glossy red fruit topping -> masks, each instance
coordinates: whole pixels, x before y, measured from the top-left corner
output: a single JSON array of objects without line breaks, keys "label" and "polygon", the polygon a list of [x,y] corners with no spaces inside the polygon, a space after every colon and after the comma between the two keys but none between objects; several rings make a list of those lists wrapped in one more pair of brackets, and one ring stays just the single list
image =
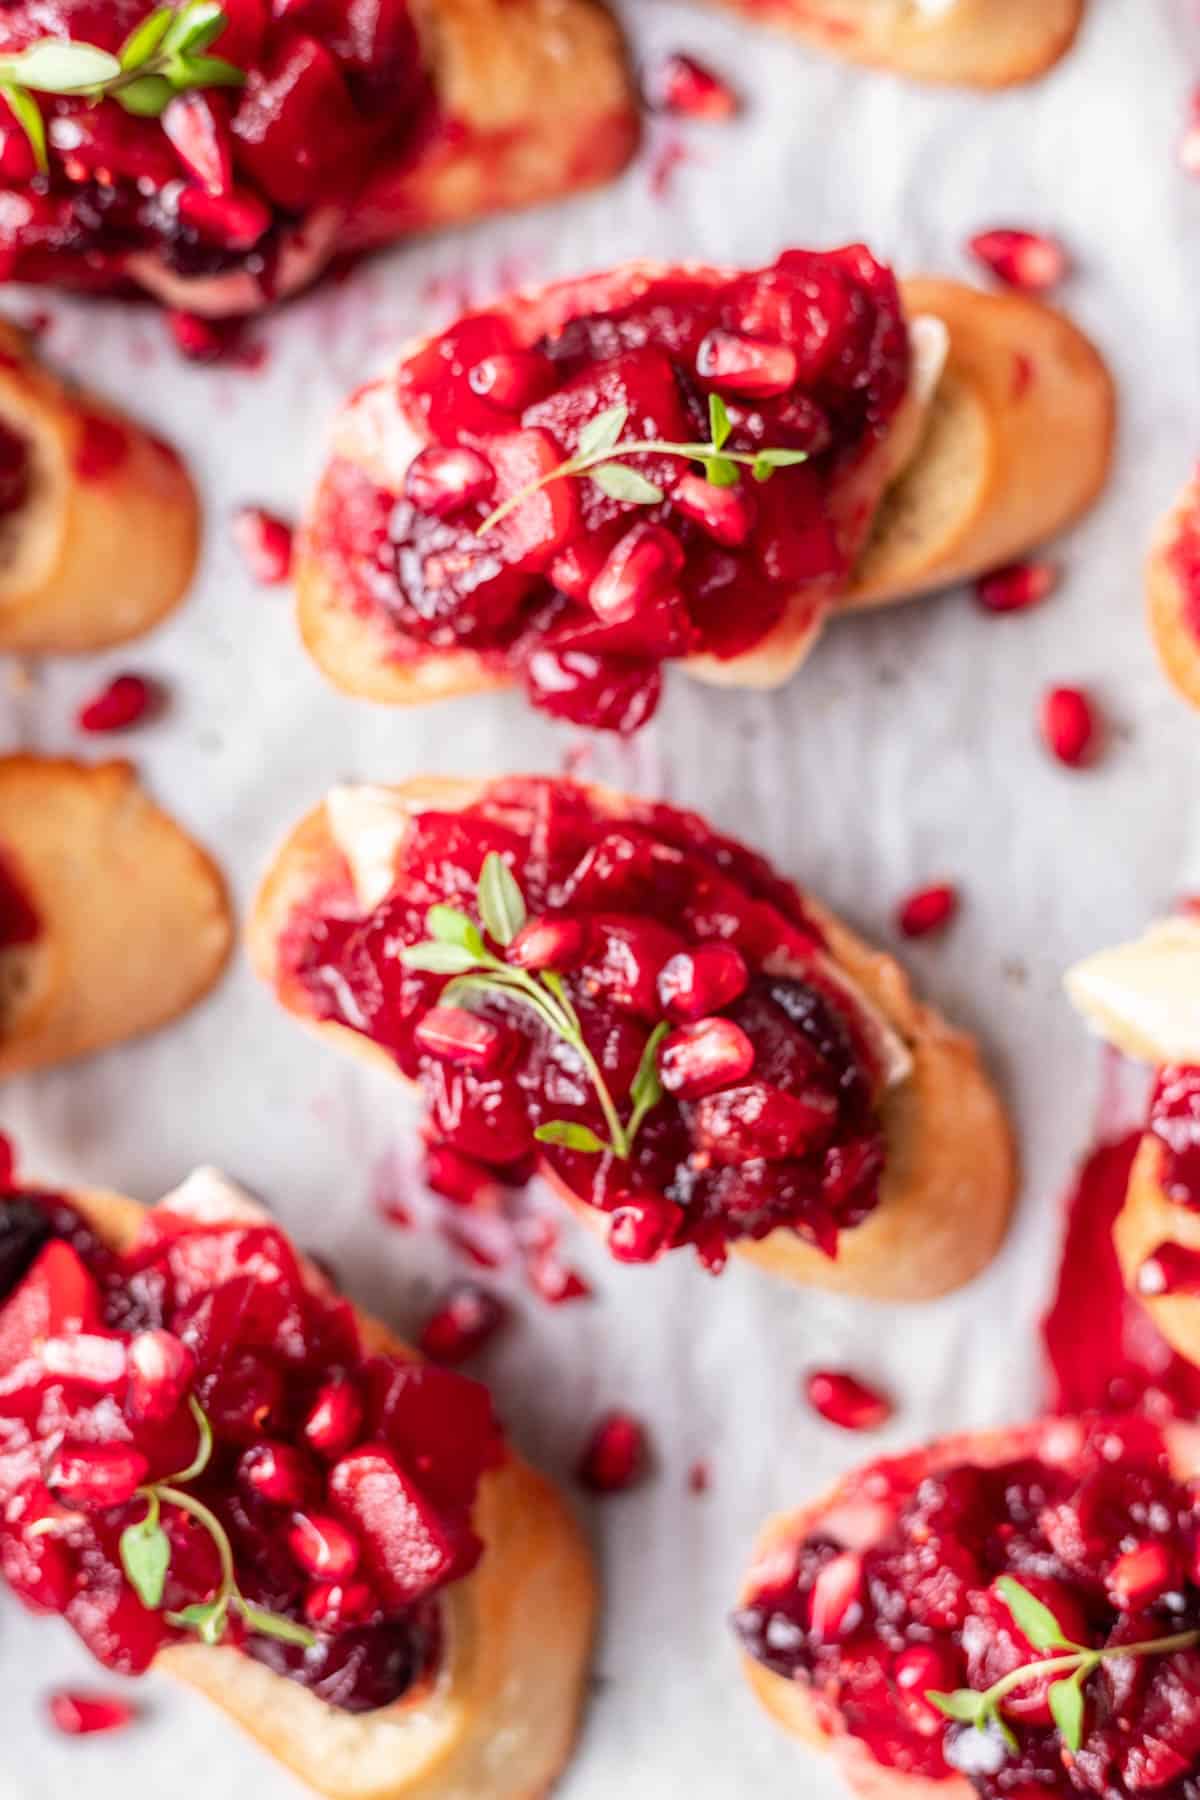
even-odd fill
[{"label": "glossy red fruit topping", "polygon": [[957,915],[960,905],[959,890],[951,884],[941,883],[917,890],[902,902],[897,913],[897,926],[903,936],[913,939],[923,937],[945,929]]},{"label": "glossy red fruit topping", "polygon": [[294,532],[290,524],[278,516],[258,507],[247,506],[239,509],[233,518],[233,534],[235,543],[252,578],[263,586],[281,585],[289,581],[292,565]]},{"label": "glossy red fruit topping", "polygon": [[1152,1604],[1178,1583],[1180,1574],[1168,1549],[1158,1541],[1138,1544],[1121,1554],[1108,1570],[1105,1583],[1110,1598],[1120,1610],[1128,1612],[1142,1609]]},{"label": "glossy red fruit topping", "polygon": [[678,1099],[696,1099],[738,1082],[750,1073],[755,1063],[754,1045],[743,1029],[732,1020],[721,1017],[711,1017],[680,1027],[665,1038],[660,1048],[659,1065],[663,1086]]},{"label": "glossy red fruit topping", "polygon": [[134,1709],[126,1702],[115,1697],[81,1693],[69,1690],[60,1690],[50,1695],[47,1702],[48,1713],[54,1729],[66,1736],[78,1737],[115,1732],[126,1728],[135,1718]]},{"label": "glossy red fruit topping", "polygon": [[631,1196],[622,1200],[612,1213],[608,1239],[610,1252],[618,1262],[641,1263],[652,1261],[673,1244],[684,1220],[683,1209],[670,1201],[652,1196]]},{"label": "glossy red fruit topping", "polygon": [[127,1347],[128,1383],[125,1405],[129,1416],[134,1422],[161,1423],[173,1415],[192,1386],[197,1370],[196,1357],[178,1337],[164,1330],[154,1329],[137,1333]]},{"label": "glossy red fruit topping", "polygon": [[117,1445],[77,1445],[65,1445],[52,1460],[46,1474],[46,1484],[62,1503],[86,1510],[118,1507],[130,1501],[147,1476],[149,1467],[146,1457],[137,1451]]},{"label": "glossy red fruit topping", "polygon": [[1146,1298],[1153,1298],[1165,1295],[1200,1295],[1200,1251],[1180,1244],[1167,1242],[1159,1245],[1139,1266],[1136,1283],[1138,1294]]},{"label": "glossy red fruit topping", "polygon": [[1101,726],[1095,703],[1086,691],[1074,687],[1060,686],[1048,690],[1042,699],[1039,722],[1043,740],[1053,756],[1068,767],[1082,767],[1094,760],[1100,746]]},{"label": "glossy red fruit topping", "polygon": [[538,353],[523,351],[498,352],[485,358],[471,368],[467,378],[471,391],[506,412],[517,413],[543,396],[553,383],[553,367],[546,357]]},{"label": "glossy red fruit topping", "polygon": [[178,206],[181,222],[196,232],[203,240],[231,251],[246,251],[258,244],[271,227],[272,215],[269,207],[252,192],[239,188],[223,193],[214,193],[199,187],[187,187],[179,196]]},{"label": "glossy red fruit topping", "polygon": [[762,342],[723,330],[714,330],[703,339],[697,351],[696,370],[701,379],[712,386],[741,397],[774,398],[787,392],[797,379],[799,368],[796,352],[784,345]]},{"label": "glossy red fruit topping", "polygon": [[718,941],[704,944],[670,958],[660,970],[657,984],[660,1001],[672,1019],[693,1022],[734,1002],[745,991],[750,979],[747,963],[734,944]]},{"label": "glossy red fruit topping", "polygon": [[823,1418],[842,1429],[853,1432],[876,1430],[892,1417],[893,1406],[887,1396],[845,1370],[813,1370],[806,1378],[805,1389],[809,1403]]},{"label": "glossy red fruit topping", "polygon": [[739,108],[738,98],[730,85],[700,61],[684,53],[677,52],[664,57],[650,73],[646,83],[648,100],[656,110],[711,122],[725,121],[735,116]]},{"label": "glossy red fruit topping", "polygon": [[357,1539],[340,1521],[326,1515],[298,1513],[288,1534],[288,1546],[291,1554],[299,1566],[313,1577],[322,1580],[345,1582],[354,1574],[359,1562],[360,1548]]},{"label": "glossy red fruit topping", "polygon": [[162,690],[152,680],[128,673],[116,676],[77,712],[76,722],[80,730],[91,733],[106,733],[129,729],[151,717],[160,710],[163,702]]},{"label": "glossy red fruit topping", "polygon": [[984,232],[971,238],[969,248],[972,255],[997,278],[1010,287],[1029,292],[1045,292],[1061,283],[1069,271],[1067,254],[1061,243],[1053,237],[1024,230],[1000,228]]},{"label": "glossy red fruit topping", "polygon": [[742,485],[718,486],[701,476],[689,474],[680,478],[672,492],[672,503],[676,510],[696,524],[717,543],[733,548],[743,545],[751,535],[755,520],[755,510],[751,494]]},{"label": "glossy red fruit topping", "polygon": [[262,1440],[244,1453],[238,1465],[238,1477],[243,1490],[268,1504],[293,1511],[302,1509],[314,1491],[312,1471],[300,1452],[290,1444]]},{"label": "glossy red fruit topping", "polygon": [[460,1282],[447,1292],[427,1321],[418,1340],[422,1352],[435,1361],[454,1365],[478,1353],[504,1324],[508,1311],[497,1297],[474,1283]]},{"label": "glossy red fruit topping", "polygon": [[305,1444],[320,1457],[332,1460],[340,1456],[357,1441],[362,1431],[364,1410],[359,1390],[353,1381],[343,1378],[322,1384],[304,1420],[302,1431]]},{"label": "glossy red fruit topping", "polygon": [[609,1494],[623,1491],[634,1485],[645,1472],[648,1459],[648,1448],[644,1426],[639,1420],[626,1413],[612,1412],[601,1418],[584,1448],[577,1470],[579,1481],[595,1494]]},{"label": "glossy red fruit topping", "polygon": [[390,1605],[407,1606],[435,1589],[452,1574],[461,1551],[457,1538],[387,1447],[381,1445],[356,1450],[334,1466],[329,1479],[330,1494],[359,1536],[379,1589]]},{"label": "glossy red fruit topping", "polygon": [[422,511],[444,519],[461,513],[474,502],[488,497],[494,485],[495,477],[493,467],[479,453],[467,447],[430,445],[420,451],[410,464],[405,479],[405,495]]},{"label": "glossy red fruit topping", "polygon": [[617,542],[589,590],[589,603],[595,615],[607,624],[625,623],[648,608],[654,600],[681,572],[684,560],[683,550],[677,538],[662,526],[643,521],[634,525]]},{"label": "glossy red fruit topping", "polygon": [[998,568],[979,578],[975,585],[976,599],[985,610],[995,613],[1007,613],[1027,610],[1042,603],[1057,587],[1061,573],[1055,565],[1039,562],[1021,562]]},{"label": "glossy red fruit topping", "polygon": [[221,101],[215,94],[194,90],[178,94],[169,103],[162,116],[162,128],[174,147],[186,174],[212,194],[226,194],[233,185],[233,147],[226,114]]},{"label": "glossy red fruit topping", "polygon": [[416,1027],[413,1039],[420,1048],[435,1057],[478,1070],[493,1069],[502,1061],[511,1041],[511,1035],[501,1026],[464,1008],[439,1006],[427,1013]]},{"label": "glossy red fruit topping", "polygon": [[833,1644],[857,1623],[863,1576],[862,1557],[848,1550],[836,1557],[822,1568],[815,1581],[810,1599],[809,1626],[816,1639],[824,1644]]},{"label": "glossy red fruit topping", "polygon": [[309,1591],[304,1600],[304,1617],[315,1629],[336,1632],[369,1619],[376,1612],[375,1597],[369,1584],[363,1581],[318,1582]]},{"label": "glossy red fruit topping", "polygon": [[505,951],[505,960],[519,968],[531,971],[570,971],[584,956],[587,940],[586,928],[582,920],[568,916],[535,918],[525,924]]},{"label": "glossy red fruit topping", "polygon": [[[12,1141],[7,1134],[0,1133],[0,1194],[12,1187],[17,1172],[17,1154]],[[0,909],[0,945],[11,941],[6,937],[3,927],[2,907]]]},{"label": "glossy red fruit topping", "polygon": [[182,309],[168,309],[166,316],[168,328],[177,349],[188,360],[203,363],[214,363],[222,361],[229,355],[239,336],[241,326],[236,322],[209,319]]}]

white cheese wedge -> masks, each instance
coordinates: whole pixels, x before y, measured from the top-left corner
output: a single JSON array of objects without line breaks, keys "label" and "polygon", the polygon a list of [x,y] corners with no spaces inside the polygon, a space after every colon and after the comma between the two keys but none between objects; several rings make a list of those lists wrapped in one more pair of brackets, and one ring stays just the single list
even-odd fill
[{"label": "white cheese wedge", "polygon": [[1139,940],[1093,955],[1070,970],[1064,981],[1072,1003],[1100,1035],[1127,1055],[1153,1063],[1200,1063],[1200,920],[1176,916],[1156,924]]}]

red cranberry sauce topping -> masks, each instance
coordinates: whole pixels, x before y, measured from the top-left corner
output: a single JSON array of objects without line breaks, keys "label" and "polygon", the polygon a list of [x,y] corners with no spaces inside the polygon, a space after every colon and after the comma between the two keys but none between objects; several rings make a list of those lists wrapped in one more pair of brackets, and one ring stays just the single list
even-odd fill
[{"label": "red cranberry sauce topping", "polygon": [[1196,638],[1200,640],[1200,489],[1193,489],[1197,494],[1197,503],[1190,506],[1179,525],[1177,533],[1167,553],[1171,570],[1183,590],[1184,596],[1182,619]]},{"label": "red cranberry sauce topping", "polygon": [[[211,1455],[199,1475],[175,1483],[211,1514],[230,1541],[238,1593],[246,1602],[311,1633],[308,1644],[260,1634],[235,1603],[223,1638],[345,1710],[362,1713],[391,1703],[430,1671],[439,1655],[438,1591],[472,1570],[482,1551],[470,1519],[479,1478],[504,1455],[486,1389],[454,1373],[364,1350],[352,1310],[269,1223],[206,1223],[161,1209],[148,1217],[133,1248],[121,1255],[107,1249],[68,1202],[40,1192],[0,1199],[0,1574],[32,1609],[63,1614],[100,1662],[125,1675],[143,1672],[161,1647],[187,1636],[176,1615],[211,1601],[222,1580],[216,1538],[164,1492],[160,1511],[170,1559],[159,1606],[147,1604],[127,1573],[120,1537],[147,1515],[146,1486],[191,1468],[204,1416],[214,1436]],[[335,1413],[341,1429],[333,1436],[312,1426]]]},{"label": "red cranberry sauce topping", "polygon": [[[598,729],[634,730],[654,710],[663,660],[705,652],[727,659],[753,648],[778,624],[790,599],[808,595],[816,611],[844,582],[870,516],[869,505],[839,516],[835,489],[884,433],[909,383],[908,338],[894,277],[859,246],[830,253],[786,252],[772,268],[743,274],[625,271],[547,290],[540,300],[468,315],[401,365],[398,400],[403,415],[426,445],[411,465],[403,495],[376,488],[354,463],[335,462],[317,505],[316,541],[359,606],[385,618],[396,657],[464,647],[522,675],[534,705]],[[623,455],[609,468],[660,491],[657,504],[581,475],[555,479],[481,534],[478,529],[502,503],[589,445],[588,426],[621,408],[620,441],[708,442],[710,395],[723,399],[730,419],[729,452],[805,451],[809,459],[756,482],[748,466],[727,469],[730,485],[713,485],[695,461],[653,452]]]},{"label": "red cranberry sauce topping", "polygon": [[[263,0],[223,0],[227,23],[209,53],[248,72],[241,87],[196,87],[175,96],[159,117],[136,116],[110,97],[95,105],[85,98],[38,96],[48,139],[49,175],[39,174],[28,141],[0,99],[0,269],[5,279],[58,282],[104,290],[121,289],[129,256],[155,250],[181,275],[209,275],[239,268],[255,276],[269,293],[281,229],[319,206],[351,205],[381,155],[404,147],[427,109],[426,78],[406,0],[373,0],[365,6],[330,0],[271,6]],[[0,13],[0,51],[10,54],[51,35],[115,52],[152,10],[148,0],[9,0]]]},{"label": "red cranberry sauce topping", "polygon": [[1160,1069],[1152,1100],[1148,1129],[1163,1147],[1161,1179],[1164,1190],[1172,1201],[1190,1207],[1200,1207],[1200,1068],[1172,1065]]},{"label": "red cranberry sauce topping", "polygon": [[1019,1631],[997,1581],[1012,1577],[1052,1612],[1070,1641],[1097,1649],[1160,1639],[1200,1627],[1197,1555],[1200,1544],[1200,1495],[1169,1474],[1160,1433],[1142,1420],[1095,1418],[1012,1433],[1011,1459],[990,1468],[922,1453],[875,1465],[845,1487],[829,1526],[780,1551],[734,1622],[747,1651],[772,1671],[812,1686],[818,1699],[884,1766],[935,1780],[966,1772],[980,1795],[1002,1800],[1082,1793],[1117,1800],[1152,1792],[1158,1800],[1194,1800],[1200,1789],[1200,1650],[1107,1660],[1086,1681],[1082,1748],[1072,1756],[1052,1722],[1045,1679],[1012,1690],[1002,1708],[1017,1748],[946,1718],[925,1697],[928,1691],[985,1690],[1010,1671],[1045,1658]]},{"label": "red cranberry sauce topping", "polygon": [[[728,1240],[789,1227],[834,1256],[839,1232],[860,1223],[876,1205],[885,1147],[876,1105],[881,1074],[858,1009],[834,980],[798,894],[760,859],[691,816],[666,806],[632,802],[620,814],[573,782],[515,779],[491,784],[484,799],[460,812],[418,814],[399,855],[392,895],[364,919],[347,891],[298,908],[281,945],[282,980],[305,1010],[350,1026],[384,1047],[424,1090],[430,1139],[519,1180],[530,1171],[535,1150],[576,1199],[618,1217],[621,1260],[646,1260],[669,1246],[692,1243],[706,1265],[720,1267]],[[446,901],[476,916],[476,887],[486,855],[494,850],[509,862],[532,917],[509,950],[509,963],[558,971],[621,1117],[630,1112],[630,1090],[653,1031],[667,1029],[658,1049],[665,1094],[643,1120],[629,1158],[534,1142],[535,1127],[561,1120],[604,1131],[597,1094],[574,1051],[544,1027],[527,1005],[495,993],[477,999],[457,1042],[438,1001],[446,980],[403,966],[397,952],[426,938],[429,906]],[[772,973],[785,955],[794,972]]]},{"label": "red cranberry sauce topping", "polygon": [[36,942],[41,933],[41,922],[33,904],[11,860],[0,850],[0,951]]}]

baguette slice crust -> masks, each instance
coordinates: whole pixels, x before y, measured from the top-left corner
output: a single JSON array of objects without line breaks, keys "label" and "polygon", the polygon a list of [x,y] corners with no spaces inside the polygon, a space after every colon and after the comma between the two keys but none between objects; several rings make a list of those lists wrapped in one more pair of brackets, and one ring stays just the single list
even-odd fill
[{"label": "baguette slice crust", "polygon": [[[913,280],[901,284],[908,319],[931,313],[949,330],[949,360],[922,434],[913,447],[910,421],[901,416],[855,478],[875,522],[850,588],[831,605],[798,594],[773,632],[752,649],[727,661],[704,655],[681,659],[688,674],[723,685],[771,688],[790,679],[815,644],[827,614],[912,598],[981,573],[1027,551],[1086,512],[1105,482],[1111,462],[1115,409],[1113,382],[1096,349],[1061,314],[1024,296],[984,293],[951,281]],[[512,685],[514,677],[499,659],[466,649],[405,655],[397,634],[379,612],[356,607],[310,527],[333,478],[327,468],[296,551],[297,617],[303,643],[324,674],[343,692],[383,704],[409,705]],[[381,487],[398,492],[419,442],[397,404],[391,372],[430,340],[408,343],[385,374],[354,397],[334,429],[333,453],[364,468]],[[637,264],[603,275],[516,295],[506,303],[526,342],[559,328],[580,309],[579,294],[600,309],[616,283],[663,271],[661,265]]]},{"label": "baguette slice crust", "polygon": [[1199,469],[1155,532],[1147,563],[1146,580],[1149,623],[1159,660],[1176,689],[1195,707],[1200,707],[1200,473]]},{"label": "baguette slice crust", "polygon": [[901,75],[932,82],[998,88],[1030,81],[1046,73],[1072,46],[1083,18],[1084,0],[959,0],[947,10],[923,10],[912,0],[723,0],[733,9],[785,30],[849,60],[883,67]]},{"label": "baguette slice crust", "polygon": [[[1003,1106],[982,1066],[975,1044],[917,1001],[905,973],[893,958],[872,949],[806,895],[806,907],[824,931],[834,960],[881,1013],[912,1053],[913,1073],[883,1101],[888,1153],[878,1206],[865,1223],[842,1235],[835,1262],[787,1231],[776,1231],[760,1242],[735,1243],[734,1249],[760,1267],[797,1282],[869,1298],[911,1302],[935,1297],[967,1283],[992,1260],[1007,1229],[1017,1184],[1013,1138]],[[281,978],[279,946],[295,908],[347,879],[347,869],[323,804],[302,820],[277,852],[258,891],[246,928],[251,963],[284,1006],[322,1036],[398,1076],[396,1064],[384,1050],[347,1026],[313,1019],[301,991]],[[426,778],[387,789],[412,814],[431,808],[443,811],[470,807],[485,791],[485,784]],[[627,796],[588,785],[592,800],[617,815],[632,803]],[[579,1201],[543,1170],[581,1218],[603,1232],[603,1215]]]},{"label": "baguette slice crust", "polygon": [[[778,1724],[812,1748],[832,1755],[851,1792],[862,1800],[975,1800],[976,1789],[966,1776],[935,1780],[892,1769],[876,1762],[863,1742],[847,1733],[835,1709],[797,1681],[788,1680],[747,1656],[742,1667],[757,1698]],[[1068,1461],[1079,1441],[1080,1426],[1071,1419],[1048,1419],[1014,1428],[962,1434],[939,1440],[912,1457],[887,1458],[883,1466],[901,1469],[919,1464],[919,1474],[935,1474],[965,1461],[986,1468],[1031,1455],[1052,1462]],[[767,1570],[783,1550],[840,1516],[845,1519],[870,1516],[870,1500],[863,1490],[863,1471],[853,1471],[827,1494],[806,1506],[769,1519],[756,1543],[752,1565],[743,1587],[743,1601],[755,1591],[757,1572]],[[1200,1467],[1200,1439],[1194,1426],[1171,1424],[1164,1431],[1170,1467],[1177,1479],[1190,1479]]]},{"label": "baguette slice crust", "polygon": [[[336,1800],[544,1800],[570,1754],[581,1711],[598,1601],[591,1558],[581,1532],[552,1483],[512,1456],[504,1466],[483,1478],[474,1523],[487,1548],[476,1571],[449,1589],[445,1600],[448,1649],[434,1683],[377,1714],[351,1715],[331,1707],[307,1690],[233,1649],[178,1644],[159,1654],[157,1666],[204,1694],[311,1789]],[[133,1241],[145,1209],[114,1194],[94,1192],[71,1197],[106,1240],[118,1249]],[[405,1356],[416,1354],[377,1321],[360,1316],[365,1341],[374,1352]]]},{"label": "baguette slice crust", "polygon": [[39,918],[40,932],[33,942],[0,949],[0,1079],[66,1061],[150,1030],[186,1011],[214,985],[226,962],[233,942],[233,920],[223,880],[211,858],[141,791],[131,764],[117,761],[94,765],[18,754],[0,759],[0,850]]},{"label": "baguette slice crust", "polygon": [[124,642],[149,630],[180,602],[191,583],[199,550],[200,505],[186,470],[174,451],[91,394],[73,389],[34,358],[27,335],[0,321],[0,423],[24,441],[30,457],[30,491],[24,506],[0,521],[0,650],[35,654],[85,652]]}]

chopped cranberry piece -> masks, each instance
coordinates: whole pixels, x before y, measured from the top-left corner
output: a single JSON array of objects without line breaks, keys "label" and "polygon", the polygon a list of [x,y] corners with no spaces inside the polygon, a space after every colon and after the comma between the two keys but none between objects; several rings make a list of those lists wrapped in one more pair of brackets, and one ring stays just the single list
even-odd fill
[{"label": "chopped cranberry piece", "polygon": [[491,493],[495,478],[493,467],[478,452],[466,447],[430,445],[421,450],[409,465],[405,480],[405,491],[409,499],[421,510],[442,518],[456,515]]},{"label": "chopped cranberry piece", "polygon": [[128,1347],[129,1378],[126,1405],[129,1417],[136,1422],[162,1423],[176,1411],[191,1386],[198,1368],[194,1355],[176,1336],[164,1330],[156,1329],[138,1333]]},{"label": "chopped cranberry piece", "polygon": [[839,1370],[815,1370],[806,1378],[806,1393],[810,1404],[823,1418],[845,1430],[854,1432],[874,1430],[886,1423],[892,1415],[892,1404],[884,1394],[864,1383],[851,1373]]},{"label": "chopped cranberry piece", "polygon": [[226,115],[217,96],[199,89],[175,95],[162,114],[162,128],[172,143],[186,172],[212,194],[226,194],[233,185],[233,149]]},{"label": "chopped cranberry piece", "polygon": [[1062,686],[1049,689],[1042,700],[1040,715],[1041,732],[1047,747],[1057,760],[1070,767],[1081,767],[1094,760],[1100,743],[1101,727],[1095,704],[1083,689]]},{"label": "chopped cranberry piece", "polygon": [[414,1031],[414,1041],[427,1053],[454,1063],[481,1070],[494,1069],[502,1062],[512,1036],[504,1027],[460,1007],[437,1006],[424,1016]]},{"label": "chopped cranberry piece", "polygon": [[979,578],[975,586],[976,598],[985,610],[995,613],[1005,613],[1028,610],[1044,601],[1057,587],[1061,573],[1055,565],[1041,562],[1021,562],[998,568]]},{"label": "chopped cranberry piece", "polygon": [[659,998],[669,1015],[678,1021],[693,1022],[732,1003],[745,991],[749,981],[749,971],[745,959],[734,945],[720,941],[701,945],[671,958],[660,971],[657,982]]},{"label": "chopped cranberry piece", "polygon": [[239,188],[217,194],[201,187],[185,187],[179,198],[180,220],[207,241],[232,251],[249,250],[261,240],[271,227],[272,215],[269,207],[252,192]]},{"label": "chopped cranberry piece", "polygon": [[113,1732],[126,1728],[135,1718],[134,1709],[127,1703],[114,1697],[83,1694],[75,1691],[61,1690],[50,1695],[47,1703],[51,1723],[57,1731],[68,1736],[83,1736]]},{"label": "chopped cranberry piece", "polygon": [[753,1082],[705,1095],[697,1101],[692,1120],[695,1139],[701,1150],[718,1164],[742,1164],[760,1160],[779,1161],[793,1155],[800,1156],[824,1147],[835,1129],[838,1109],[836,1098],[817,1090],[792,1094],[763,1082]]},{"label": "chopped cranberry piece", "polygon": [[177,348],[181,354],[190,360],[202,363],[216,363],[226,358],[240,335],[240,322],[234,322],[208,319],[181,309],[169,309],[166,315],[167,324]]},{"label": "chopped cranberry piece", "polygon": [[507,1316],[506,1308],[497,1297],[473,1283],[463,1282],[454,1285],[442,1299],[426,1323],[418,1340],[421,1351],[436,1361],[452,1365],[465,1360],[479,1352],[503,1325]]},{"label": "chopped cranberry piece", "polygon": [[587,940],[587,930],[582,920],[570,917],[543,917],[530,920],[522,928],[505,951],[505,960],[520,968],[531,971],[555,970],[561,972],[570,970],[583,958]]},{"label": "chopped cranberry piece", "polygon": [[243,1454],[238,1465],[238,1478],[245,1491],[270,1504],[294,1511],[301,1510],[308,1500],[314,1485],[313,1475],[301,1454],[291,1444],[266,1441],[254,1446]]},{"label": "chopped cranberry piece", "polygon": [[810,1628],[819,1642],[832,1643],[846,1633],[857,1621],[863,1574],[862,1557],[855,1552],[846,1551],[825,1566],[818,1576],[813,1588],[810,1605]]},{"label": "chopped cranberry piece", "polygon": [[623,1491],[635,1484],[645,1473],[648,1457],[645,1429],[639,1420],[626,1413],[611,1412],[599,1420],[583,1451],[578,1467],[578,1478],[585,1487],[598,1494],[608,1494]]},{"label": "chopped cranberry piece", "polygon": [[[8,1369],[36,1354],[37,1347],[52,1336],[77,1330],[97,1328],[101,1325],[99,1288],[75,1249],[67,1243],[55,1240],[40,1249],[20,1284],[0,1309],[0,1369]],[[6,1205],[0,1217],[12,1216]],[[17,1255],[24,1254],[19,1243]]]},{"label": "chopped cranberry piece", "polygon": [[624,1198],[612,1214],[608,1240],[610,1250],[617,1262],[642,1263],[652,1261],[673,1243],[683,1223],[684,1216],[681,1208],[668,1200],[649,1196]]},{"label": "chopped cranberry piece", "polygon": [[543,396],[554,382],[553,366],[545,356],[535,352],[516,351],[506,353],[498,352],[477,363],[469,372],[468,381],[472,391],[506,412],[517,413]]},{"label": "chopped cranberry piece", "polygon": [[664,57],[651,73],[646,84],[649,102],[656,110],[707,121],[725,121],[735,116],[740,107],[737,95],[725,81],[700,61],[684,53],[677,52]]},{"label": "chopped cranberry piece", "polygon": [[302,1429],[305,1442],[319,1456],[333,1460],[344,1454],[358,1439],[363,1428],[364,1411],[361,1397],[355,1384],[347,1378],[323,1384],[306,1416]]},{"label": "chopped cranberry piece", "polygon": [[287,583],[291,573],[293,552],[293,528],[283,519],[261,508],[246,505],[238,509],[234,516],[232,529],[235,543],[252,578],[265,587]]},{"label": "chopped cranberry piece", "polygon": [[123,1505],[131,1499],[148,1474],[148,1461],[139,1451],[115,1445],[80,1445],[64,1445],[54,1458],[46,1475],[47,1485],[64,1503],[85,1509],[100,1509]]},{"label": "chopped cranberry piece", "polygon": [[659,1065],[663,1086],[678,1099],[695,1099],[742,1080],[754,1067],[755,1055],[754,1045],[741,1027],[728,1018],[711,1017],[679,1028],[668,1035],[659,1048]]},{"label": "chopped cranberry piece", "polygon": [[1200,1251],[1175,1243],[1167,1242],[1159,1245],[1140,1265],[1137,1276],[1137,1291],[1142,1297],[1150,1298],[1166,1295],[1200,1295]]},{"label": "chopped cranberry piece", "polygon": [[434,1144],[426,1148],[424,1177],[431,1189],[459,1206],[487,1209],[499,1196],[500,1187],[493,1169],[444,1145]]},{"label": "chopped cranberry piece", "polygon": [[743,545],[750,536],[755,520],[755,511],[751,494],[740,485],[722,487],[699,475],[687,474],[680,478],[671,494],[672,505],[720,544],[733,548]]},{"label": "chopped cranberry piece", "polygon": [[1138,1545],[1119,1556],[1108,1571],[1105,1584],[1114,1604],[1123,1611],[1139,1610],[1154,1603],[1177,1582],[1178,1574],[1168,1550],[1161,1543],[1151,1542]]},{"label": "chopped cranberry piece", "polygon": [[647,606],[659,592],[679,575],[685,559],[678,539],[662,526],[644,520],[634,525],[617,543],[592,584],[588,601],[597,616],[608,623],[622,622],[633,618]]},{"label": "chopped cranberry piece", "polygon": [[385,1446],[371,1446],[354,1451],[333,1466],[329,1479],[329,1494],[358,1533],[377,1585],[391,1605],[409,1605],[441,1584],[461,1560],[462,1548],[426,1498]]},{"label": "chopped cranberry piece", "polygon": [[767,344],[722,330],[714,330],[700,343],[696,359],[696,370],[701,379],[721,389],[741,396],[762,399],[775,397],[787,392],[795,383],[798,375],[798,361],[794,351],[782,344]]},{"label": "chopped cranberry piece", "polygon": [[957,914],[960,904],[959,891],[954,885],[944,883],[917,890],[903,901],[897,913],[897,924],[900,931],[907,938],[920,938],[942,930],[950,924]]},{"label": "chopped cranberry piece", "polygon": [[1012,288],[1030,292],[1045,292],[1061,283],[1068,273],[1068,259],[1062,244],[1052,237],[1018,229],[995,229],[972,236],[968,246],[973,256],[1001,281]]},{"label": "chopped cranberry piece", "polygon": [[105,733],[126,730],[154,715],[161,707],[164,696],[157,684],[141,676],[127,673],[115,677],[77,712],[76,722],[80,730],[91,733]]},{"label": "chopped cranberry piece", "polygon": [[317,1579],[342,1582],[349,1580],[357,1569],[361,1548],[354,1535],[338,1520],[321,1514],[298,1513],[288,1534],[288,1546],[293,1557],[300,1567]]},{"label": "chopped cranberry piece", "polygon": [[532,703],[548,713],[596,729],[629,735],[639,730],[656,711],[661,691],[661,672],[655,663],[617,655],[594,654],[583,650],[552,650],[547,648],[534,651],[526,666],[526,685]]}]

